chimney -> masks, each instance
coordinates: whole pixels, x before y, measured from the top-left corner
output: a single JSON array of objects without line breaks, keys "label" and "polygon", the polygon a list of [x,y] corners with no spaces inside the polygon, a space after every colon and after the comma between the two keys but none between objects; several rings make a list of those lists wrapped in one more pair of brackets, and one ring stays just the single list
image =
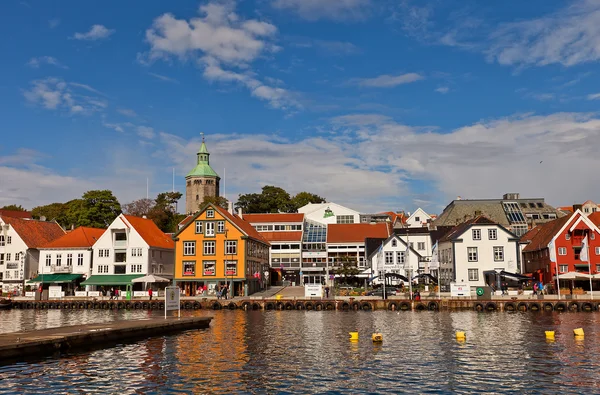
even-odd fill
[{"label": "chimney", "polygon": [[46,221],[46,217],[44,216],[40,216],[40,221]]},{"label": "chimney", "polygon": [[144,219],[147,219],[147,216],[146,215],[142,215],[143,220]]},{"label": "chimney", "polygon": [[233,215],[234,213],[234,209],[233,202],[229,201],[228,204],[228,212]]},{"label": "chimney", "polygon": [[242,208],[238,208],[237,213],[240,218],[243,219],[243,217]]}]

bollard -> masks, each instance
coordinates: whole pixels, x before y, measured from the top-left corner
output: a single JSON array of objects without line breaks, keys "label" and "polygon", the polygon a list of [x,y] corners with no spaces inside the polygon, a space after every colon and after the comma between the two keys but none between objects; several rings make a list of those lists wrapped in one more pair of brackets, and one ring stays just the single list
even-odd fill
[{"label": "bollard", "polygon": [[459,340],[463,341],[466,340],[466,333],[463,331],[457,331],[456,334],[456,339]]},{"label": "bollard", "polygon": [[554,340],[555,338],[555,331],[545,331],[545,335],[547,340]]},{"label": "bollard", "polygon": [[382,342],[383,340],[383,335],[380,333],[373,333],[372,336],[372,341],[375,342]]},{"label": "bollard", "polygon": [[359,333],[357,332],[349,332],[351,342],[352,341],[357,341],[359,338]]},{"label": "bollard", "polygon": [[584,330],[581,328],[576,328],[575,330],[574,328],[574,332],[573,330],[575,336],[584,336]]}]

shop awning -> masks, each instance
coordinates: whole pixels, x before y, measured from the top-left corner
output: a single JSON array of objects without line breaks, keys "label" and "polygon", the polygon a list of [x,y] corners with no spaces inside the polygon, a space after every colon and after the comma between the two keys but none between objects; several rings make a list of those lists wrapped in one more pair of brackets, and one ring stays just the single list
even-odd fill
[{"label": "shop awning", "polygon": [[142,274],[137,274],[133,275],[93,275],[88,279],[81,283],[81,285],[126,285],[131,284],[133,279],[139,278],[145,276]]},{"label": "shop awning", "polygon": [[28,281],[28,283],[69,283],[81,278],[84,274],[63,274],[57,273],[59,274],[47,274],[41,275],[41,274],[34,278]]}]

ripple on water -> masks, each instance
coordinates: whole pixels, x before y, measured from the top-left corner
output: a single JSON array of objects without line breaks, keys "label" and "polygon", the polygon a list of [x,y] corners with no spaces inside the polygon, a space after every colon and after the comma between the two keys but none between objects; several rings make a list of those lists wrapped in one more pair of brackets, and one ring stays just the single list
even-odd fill
[{"label": "ripple on water", "polygon": [[[184,311],[183,315],[215,315],[210,329],[152,338],[107,349],[67,355],[60,359],[49,358],[33,363],[21,363],[0,367],[0,393],[262,393],[441,393],[600,393],[597,374],[600,370],[597,322],[600,318],[600,313],[517,313],[513,314],[461,312],[454,313],[408,312],[225,311],[215,313],[207,311]],[[60,326],[70,324],[141,318],[159,314],[155,312],[53,311],[14,310],[0,313],[0,332]],[[582,326],[587,334],[582,343],[573,339],[572,330]],[[547,343],[544,336],[544,330],[557,330],[556,342]],[[457,329],[467,332],[467,341],[459,344],[454,337]],[[369,337],[378,331],[384,335],[383,344],[374,344]],[[361,339],[356,343],[349,342],[349,331],[358,331]]]}]

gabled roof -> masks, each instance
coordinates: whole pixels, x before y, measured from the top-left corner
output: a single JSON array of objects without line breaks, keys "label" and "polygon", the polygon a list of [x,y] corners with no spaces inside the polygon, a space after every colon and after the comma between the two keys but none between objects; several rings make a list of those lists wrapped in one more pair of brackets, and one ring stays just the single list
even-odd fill
[{"label": "gabled roof", "polygon": [[369,257],[381,247],[382,243],[383,243],[388,239],[386,238],[368,238],[366,239],[365,240],[365,257]]},{"label": "gabled roof", "polygon": [[304,219],[304,213],[262,213],[260,214],[243,214],[243,220],[253,224],[256,223],[276,223],[280,222],[283,223],[302,223]]},{"label": "gabled roof", "polygon": [[29,248],[38,248],[42,247],[48,243],[57,239],[66,234],[65,231],[55,222],[50,222],[27,219],[23,219],[5,216],[1,216],[3,221],[11,226],[27,246]]},{"label": "gabled roof", "polygon": [[[539,228],[536,234],[531,237],[528,245],[523,250],[523,252],[535,251],[547,248],[547,246],[564,225],[571,221],[574,215],[575,216],[577,212],[575,212],[542,225],[535,228]],[[530,231],[523,236],[527,236]]]},{"label": "gabled roof", "polygon": [[452,231],[453,227],[451,226],[435,226],[431,231],[430,236],[432,241],[432,245],[439,241],[447,234],[451,231]]},{"label": "gabled roof", "polygon": [[193,214],[186,216],[178,225],[178,229],[179,229],[183,227],[193,220],[194,216]]},{"label": "gabled roof", "polygon": [[527,232],[528,233],[523,234],[520,240],[520,243],[524,243],[526,244],[530,242],[539,232],[542,228],[542,225],[538,225]]},{"label": "gabled roof", "polygon": [[572,213],[574,211],[572,206],[563,206],[556,208],[559,210],[566,213]]},{"label": "gabled roof", "polygon": [[596,205],[597,205],[596,203],[591,200],[589,200],[585,201],[582,205],[582,206],[585,205],[589,204]]},{"label": "gabled roof", "polygon": [[105,229],[92,228],[88,227],[79,227],[74,230],[44,245],[43,248],[87,248],[92,247],[105,231]]},{"label": "gabled roof", "polygon": [[259,232],[263,237],[270,242],[300,242],[302,239],[302,231],[278,231],[276,232]]},{"label": "gabled roof", "polygon": [[150,219],[121,214],[125,218],[126,222],[130,224],[149,246],[155,248],[174,249],[174,243],[173,239],[160,230],[156,224]]},{"label": "gabled roof", "polygon": [[327,234],[327,243],[363,242],[368,238],[387,238],[390,234],[388,224],[383,222],[382,223],[366,224],[362,223],[356,224],[332,224],[328,225]]},{"label": "gabled roof", "polygon": [[456,226],[438,241],[442,242],[449,241],[453,240],[457,238],[473,225],[500,225],[495,222],[482,215],[462,223]]},{"label": "gabled roof", "polygon": [[597,211],[590,214],[589,214],[587,218],[598,227],[600,227],[600,212],[598,211]]},{"label": "gabled roof", "polygon": [[31,212],[27,211],[12,210],[0,209],[0,216],[6,216],[15,218],[30,219],[32,218]]},{"label": "gabled roof", "polygon": [[[235,225],[244,233],[248,236],[256,240],[264,243],[270,245],[269,241],[265,238],[248,222],[238,216],[239,215],[232,214],[227,210],[215,205],[211,204],[209,205],[213,208]],[[198,214],[204,211],[206,207],[202,210],[200,210]]]},{"label": "gabled roof", "polygon": [[399,220],[401,224],[402,223],[406,223],[406,219],[407,219],[404,213],[403,212],[399,213],[396,213],[392,211],[387,211],[389,212],[384,212],[381,214],[385,214],[389,216],[392,223],[392,224],[396,222],[396,220]]},{"label": "gabled roof", "polygon": [[365,255],[369,260],[372,259],[373,255],[376,254],[379,248],[383,244],[384,246],[388,244],[392,239],[398,240],[403,246],[408,248],[414,254],[421,258],[423,255],[411,247],[408,246],[410,245],[397,234],[391,234],[388,238],[384,239],[371,239],[374,240],[380,240],[379,245],[375,247],[374,241],[368,241],[371,251],[366,253]]}]

